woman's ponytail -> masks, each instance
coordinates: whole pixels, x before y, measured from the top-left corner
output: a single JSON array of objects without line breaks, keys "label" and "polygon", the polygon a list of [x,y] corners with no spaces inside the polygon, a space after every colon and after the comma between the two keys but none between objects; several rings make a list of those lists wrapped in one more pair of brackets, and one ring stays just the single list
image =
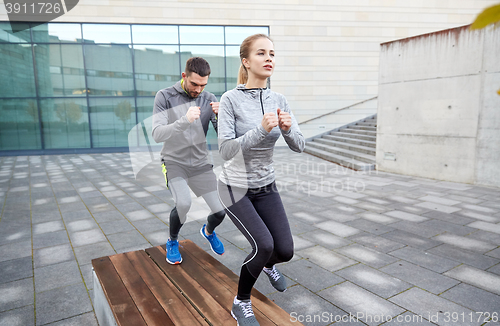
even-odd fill
[{"label": "woman's ponytail", "polygon": [[240,64],[240,66],[237,79],[237,85],[242,84],[246,84],[248,79],[248,74],[245,67],[244,68],[243,64]]}]

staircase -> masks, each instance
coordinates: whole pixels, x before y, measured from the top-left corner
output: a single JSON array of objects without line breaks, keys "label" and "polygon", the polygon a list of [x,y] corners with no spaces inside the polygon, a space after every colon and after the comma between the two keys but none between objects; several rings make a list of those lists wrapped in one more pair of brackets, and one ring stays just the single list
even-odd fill
[{"label": "staircase", "polygon": [[361,120],[334,130],[320,137],[312,139],[311,141],[306,142],[305,152],[324,159],[358,171],[364,171],[375,170],[376,140],[376,132],[377,120],[376,115],[369,118]]}]

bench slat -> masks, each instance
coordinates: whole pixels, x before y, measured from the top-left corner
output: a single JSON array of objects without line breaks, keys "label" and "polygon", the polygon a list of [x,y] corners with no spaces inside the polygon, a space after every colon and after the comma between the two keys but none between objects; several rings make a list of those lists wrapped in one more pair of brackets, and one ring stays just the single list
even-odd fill
[{"label": "bench slat", "polygon": [[167,276],[189,299],[205,318],[209,320],[214,325],[220,325],[222,326],[234,324],[234,320],[220,304],[212,299],[210,294],[187,273],[181,265],[172,265],[165,261],[166,252],[160,247],[151,248],[145,250]]},{"label": "bench slat", "polygon": [[147,324],[150,326],[162,325],[169,326],[174,326],[174,324],[149,289],[144,281],[135,269],[125,254],[118,254],[109,257],[115,268],[118,274],[127,288],[132,298]]},{"label": "bench slat", "polygon": [[135,251],[126,253],[127,257],[149,288],[160,304],[170,317],[173,322],[176,326],[208,325],[205,321],[186,299],[156,265],[144,251]]},{"label": "bench slat", "polygon": [[[229,315],[232,308],[232,304],[237,291],[233,286],[233,290],[227,283],[223,282],[217,277],[207,272],[203,266],[200,266],[200,262],[192,256],[190,254],[185,248],[180,248],[183,256],[182,268],[198,283],[206,289],[208,293],[212,296],[213,300],[217,301],[227,312]],[[271,321],[263,314],[259,310],[254,310],[255,315],[261,326],[275,326],[276,324]],[[209,255],[199,248],[200,247],[195,246],[196,250],[203,252],[205,255]],[[184,242],[180,243],[184,245]]]},{"label": "bench slat", "polygon": [[[218,279],[229,287],[233,293],[237,293],[238,281],[239,279],[237,275],[213,257],[205,252],[190,240],[185,240],[180,242],[184,248],[183,255],[187,254],[193,257],[199,261],[199,265],[209,274]],[[254,312],[257,316],[259,310],[261,312],[278,325],[284,325],[297,326],[302,324],[296,322],[292,322],[289,314],[264,295],[253,288],[252,295],[256,300],[252,300],[252,304],[254,308]]]},{"label": "bench slat", "polygon": [[126,288],[108,256],[91,260],[95,272],[107,299],[116,321],[122,326],[147,326],[147,325],[135,304],[129,294]]}]

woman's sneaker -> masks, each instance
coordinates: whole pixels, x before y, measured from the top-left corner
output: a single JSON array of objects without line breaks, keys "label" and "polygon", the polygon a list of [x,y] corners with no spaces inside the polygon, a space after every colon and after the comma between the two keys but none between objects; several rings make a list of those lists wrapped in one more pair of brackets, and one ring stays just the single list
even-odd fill
[{"label": "woman's sneaker", "polygon": [[172,240],[168,239],[166,245],[166,261],[171,264],[180,264],[182,261],[182,257],[179,251],[179,244],[178,240]]},{"label": "woman's sneaker", "polygon": [[231,314],[236,321],[238,326],[258,326],[260,325],[256,319],[253,312],[252,305],[250,300],[239,300],[235,297],[232,308]]},{"label": "woman's sneaker", "polygon": [[225,251],[222,243],[218,238],[215,232],[215,230],[212,234],[208,235],[205,233],[206,224],[205,223],[201,229],[200,228],[200,233],[203,237],[209,241],[211,248],[213,252],[219,255],[223,255]]},{"label": "woman's sneaker", "polygon": [[265,267],[264,266],[263,271],[268,277],[272,286],[277,290],[281,292],[282,292],[286,291],[287,285],[286,279],[281,273],[274,265],[273,268],[269,269]]}]

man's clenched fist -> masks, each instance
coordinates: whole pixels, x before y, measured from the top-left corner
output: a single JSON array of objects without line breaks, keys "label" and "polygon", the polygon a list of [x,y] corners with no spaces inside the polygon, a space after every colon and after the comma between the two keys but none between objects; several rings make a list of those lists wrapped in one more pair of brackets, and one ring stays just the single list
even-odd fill
[{"label": "man's clenched fist", "polygon": [[186,116],[189,122],[191,123],[200,118],[201,111],[200,107],[193,106],[189,108],[187,113]]}]

